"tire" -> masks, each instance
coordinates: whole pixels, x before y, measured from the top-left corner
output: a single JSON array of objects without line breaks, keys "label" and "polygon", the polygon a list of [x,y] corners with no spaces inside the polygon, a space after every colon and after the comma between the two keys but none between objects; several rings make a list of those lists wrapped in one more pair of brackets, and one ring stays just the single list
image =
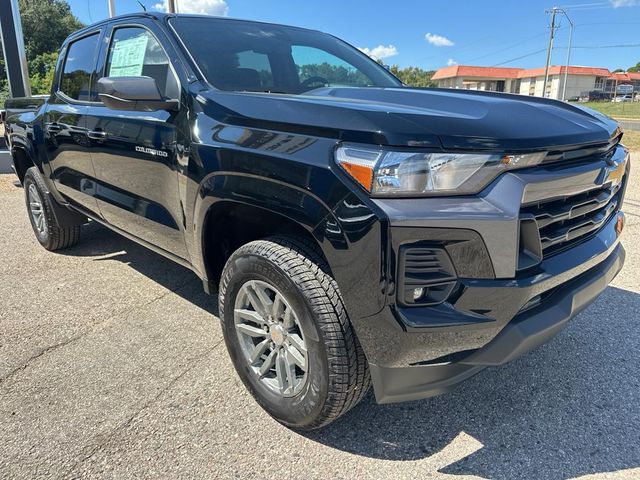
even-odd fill
[{"label": "tire", "polygon": [[[371,382],[366,359],[348,318],[336,283],[314,245],[296,237],[273,237],[248,243],[234,252],[226,263],[221,278],[219,292],[219,312],[226,345],[235,368],[246,387],[261,406],[276,420],[289,427],[302,430],[313,430],[327,425],[356,405],[369,390]],[[251,292],[260,292],[267,293],[274,304],[278,304],[278,293],[282,296],[280,303],[285,303],[282,324],[286,333],[282,341],[277,320],[263,328],[269,330],[261,336],[259,331],[252,330],[257,337],[246,340],[244,330],[247,325],[260,327],[261,323],[248,320],[246,309],[260,311],[250,300]],[[296,361],[295,346],[299,345],[298,332],[306,348],[297,351],[306,356],[304,372]],[[271,343],[256,362],[252,363],[250,353],[254,353],[264,340]],[[278,351],[274,360],[275,364],[261,379],[259,370],[267,363],[274,350]],[[281,384],[277,368],[284,364],[285,380]],[[295,369],[288,368],[287,358],[293,359]],[[287,324],[287,311],[294,320]]]},{"label": "tire", "polygon": [[50,251],[54,251],[68,248],[78,243],[80,238],[80,225],[68,227],[60,227],[54,214],[51,197],[39,171],[36,167],[31,167],[26,172],[23,183],[26,204],[29,217],[33,230],[39,243],[46,249]]}]

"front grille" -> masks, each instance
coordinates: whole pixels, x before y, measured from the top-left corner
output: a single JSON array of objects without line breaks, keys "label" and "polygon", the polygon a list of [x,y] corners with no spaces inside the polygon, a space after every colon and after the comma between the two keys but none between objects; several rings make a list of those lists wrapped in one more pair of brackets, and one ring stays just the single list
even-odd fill
[{"label": "front grille", "polygon": [[575,195],[541,202],[521,208],[521,225],[531,226],[534,219],[539,236],[539,250],[535,253],[542,258],[571,247],[595,233],[617,212],[620,201],[621,184],[613,185],[608,185]]}]

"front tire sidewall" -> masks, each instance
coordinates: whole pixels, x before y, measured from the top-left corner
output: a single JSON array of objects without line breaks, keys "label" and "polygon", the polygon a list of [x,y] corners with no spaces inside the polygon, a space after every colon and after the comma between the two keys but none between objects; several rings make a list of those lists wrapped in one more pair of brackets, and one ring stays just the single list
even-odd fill
[{"label": "front tire sidewall", "polygon": [[[322,336],[314,320],[315,315],[302,292],[288,275],[271,262],[258,255],[245,254],[231,259],[226,270],[226,287],[221,316],[224,338],[232,361],[243,382],[259,403],[267,412],[279,421],[291,427],[303,428],[307,425],[313,423],[322,410],[327,395],[329,383],[327,353],[321,340]],[[306,383],[301,391],[295,396],[283,397],[264,386],[252,369],[244,355],[238,341],[234,319],[234,309],[236,298],[243,284],[250,280],[261,280],[276,287],[298,314],[298,318],[306,344],[308,361]]]},{"label": "front tire sidewall", "polygon": [[[38,183],[31,172],[26,173],[23,186],[25,194],[25,200],[30,222],[35,235],[39,243],[46,248],[48,248],[51,242],[50,224],[51,220],[51,213],[46,202],[46,192],[43,192]],[[30,195],[29,193],[31,184],[35,187],[40,197],[42,212],[46,228],[42,234],[39,232],[31,211],[30,204]]]}]

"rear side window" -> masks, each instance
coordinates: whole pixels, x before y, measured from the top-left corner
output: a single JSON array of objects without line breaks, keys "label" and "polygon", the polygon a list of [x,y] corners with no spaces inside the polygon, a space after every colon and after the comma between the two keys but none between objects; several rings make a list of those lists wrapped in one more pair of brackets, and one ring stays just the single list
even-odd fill
[{"label": "rear side window", "polygon": [[136,27],[123,27],[115,30],[113,34],[107,64],[106,76],[110,77],[133,76],[146,76],[154,79],[162,95],[166,98],[178,99],[178,85],[175,76],[171,70],[169,60],[165,52],[153,35],[144,28]]},{"label": "rear side window", "polygon": [[85,37],[72,43],[68,47],[63,70],[61,78],[59,90],[71,99],[82,101],[91,101],[92,82],[94,81],[94,72],[99,34],[95,34]]}]

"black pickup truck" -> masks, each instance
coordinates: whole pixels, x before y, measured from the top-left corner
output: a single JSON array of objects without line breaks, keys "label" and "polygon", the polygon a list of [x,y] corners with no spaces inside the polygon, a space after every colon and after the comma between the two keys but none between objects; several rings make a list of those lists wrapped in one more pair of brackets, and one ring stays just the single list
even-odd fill
[{"label": "black pickup truck", "polygon": [[571,318],[591,303],[623,267],[624,251],[618,240],[625,222],[621,209],[630,163],[618,124],[597,112],[553,100],[488,92],[409,88],[363,53],[330,35],[294,27],[193,15],[134,14],[103,21],[73,34],[62,46],[50,98],[9,100],[5,130],[36,238],[49,251],[70,247],[79,242],[82,223],[95,221],[193,270],[203,281],[205,290],[219,295],[219,314],[228,351],[238,373],[259,404],[281,423],[306,430],[324,426],[360,402],[372,383],[378,403],[420,399],[446,391],[486,367],[504,364],[551,338]]}]

